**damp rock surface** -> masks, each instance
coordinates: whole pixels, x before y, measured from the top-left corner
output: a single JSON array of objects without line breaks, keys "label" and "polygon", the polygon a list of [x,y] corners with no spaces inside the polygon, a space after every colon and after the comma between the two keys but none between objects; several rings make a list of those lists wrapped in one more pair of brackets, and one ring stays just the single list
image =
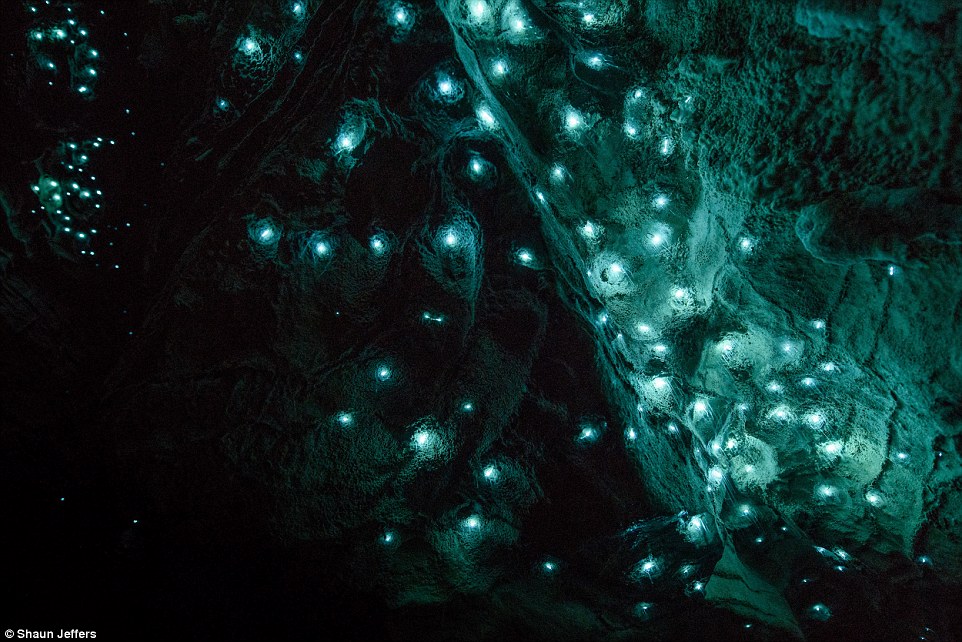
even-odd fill
[{"label": "damp rock surface", "polygon": [[159,632],[196,619],[211,637],[298,639],[336,625],[368,639],[704,639],[706,633],[774,639],[954,638],[962,552],[958,534],[962,413],[962,182],[959,138],[960,4],[947,0],[555,3],[513,0],[203,3],[175,0],[128,7],[25,5],[14,25],[25,37],[2,67],[15,118],[0,188],[5,223],[0,241],[4,455],[30,561],[56,548],[70,572],[62,594],[44,584],[56,567],[17,576],[55,604],[80,591],[87,566],[109,568],[89,597],[105,619],[115,604]]}]

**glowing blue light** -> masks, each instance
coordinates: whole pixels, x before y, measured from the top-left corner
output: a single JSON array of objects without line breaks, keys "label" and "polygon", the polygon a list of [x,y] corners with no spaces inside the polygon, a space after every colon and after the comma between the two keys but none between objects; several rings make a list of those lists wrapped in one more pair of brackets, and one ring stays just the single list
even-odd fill
[{"label": "glowing blue light", "polygon": [[842,451],[843,447],[842,443],[838,441],[832,441],[826,443],[822,445],[822,449],[826,454],[830,455],[834,455],[838,454]]},{"label": "glowing blue light", "polygon": [[819,497],[823,499],[830,499],[834,497],[837,493],[837,489],[830,485],[826,484],[822,484],[816,487],[816,491]]},{"label": "glowing blue light", "polygon": [[453,97],[457,92],[458,86],[454,80],[446,74],[439,74],[438,81],[438,90],[443,97]]},{"label": "glowing blue light", "polygon": [[258,42],[252,38],[247,38],[242,41],[242,48],[244,52],[251,55],[256,53],[260,51],[260,46]]},{"label": "glowing blue light", "polygon": [[660,248],[667,242],[670,235],[670,231],[668,227],[663,227],[652,232],[648,237],[648,242],[651,247],[656,248]]},{"label": "glowing blue light", "polygon": [[507,74],[508,70],[507,62],[501,59],[497,60],[493,61],[491,68],[493,75],[497,77],[501,77]]},{"label": "glowing blue light", "polygon": [[568,130],[576,130],[584,125],[584,121],[582,115],[577,111],[573,109],[569,109],[565,115],[565,125]]},{"label": "glowing blue light", "polygon": [[584,419],[578,426],[580,430],[577,439],[578,441],[586,443],[592,443],[598,440],[601,436],[601,432],[605,423],[599,424],[589,419]]},{"label": "glowing blue light", "polygon": [[493,465],[489,465],[484,468],[482,472],[485,479],[491,482],[496,481],[499,475],[498,470]]},{"label": "glowing blue light", "polygon": [[393,373],[389,367],[383,364],[377,367],[375,374],[375,378],[380,382],[385,382],[391,379]]},{"label": "glowing blue light", "polygon": [[589,13],[585,13],[582,18],[583,22],[587,24],[591,24],[595,21],[595,17],[593,14]]},{"label": "glowing blue light", "polygon": [[476,530],[480,529],[481,525],[481,518],[475,515],[471,515],[465,519],[462,523],[465,528],[472,530]]},{"label": "glowing blue light", "polygon": [[331,251],[331,248],[329,242],[322,240],[316,242],[313,248],[314,253],[319,257],[325,257],[329,255]]},{"label": "glowing blue light", "polygon": [[488,17],[489,9],[487,3],[482,0],[474,0],[470,2],[469,7],[470,17],[476,22],[480,22],[484,20]]},{"label": "glowing blue light", "polygon": [[406,32],[411,28],[411,24],[413,21],[411,13],[407,6],[400,4],[396,4],[392,10],[390,17],[390,21],[395,26]]},{"label": "glowing blue light", "polygon": [[379,256],[385,253],[388,249],[386,240],[380,235],[375,234],[369,239],[369,247],[374,254]]},{"label": "glowing blue light", "polygon": [[468,401],[463,403],[461,407],[464,412],[472,412],[474,408],[474,406],[472,402]]},{"label": "glowing blue light", "polygon": [[66,33],[63,29],[59,28],[58,28],[53,31],[53,34],[56,38],[61,39],[65,38],[67,34]]},{"label": "glowing blue light", "polygon": [[97,76],[97,72],[96,70],[92,68],[88,68],[87,70],[87,74],[92,77],[96,77]]},{"label": "glowing blue light", "polygon": [[91,49],[88,55],[92,58],[96,58],[99,56],[99,52],[95,49]]},{"label": "glowing blue light", "polygon": [[715,485],[719,484],[723,481],[724,477],[724,472],[719,466],[714,466],[709,469],[708,476],[709,480]]},{"label": "glowing blue light", "polygon": [[433,99],[441,103],[452,104],[459,102],[462,98],[464,94],[464,89],[462,83],[445,72],[438,72],[436,78],[436,89],[431,94]]},{"label": "glowing blue light", "polygon": [[352,150],[356,146],[353,137],[348,133],[342,133],[338,138],[337,142],[338,146],[341,150],[348,151]]},{"label": "glowing blue light", "polygon": [[626,273],[622,263],[614,262],[608,266],[605,272],[606,280],[610,283],[615,284],[621,282],[625,276]]},{"label": "glowing blue light", "polygon": [[433,444],[435,437],[431,431],[425,430],[419,430],[412,435],[412,440],[416,448],[423,449],[427,448]]},{"label": "glowing blue light", "polygon": [[264,219],[257,222],[250,227],[249,234],[254,241],[262,245],[269,245],[277,242],[279,235],[278,230],[270,220]]},{"label": "glowing blue light", "polygon": [[390,544],[394,541],[395,537],[395,533],[389,530],[384,532],[382,536],[381,541],[385,544]]},{"label": "glowing blue light", "polygon": [[551,561],[545,561],[542,565],[543,570],[548,573],[551,573],[556,570],[557,567],[555,563]]},{"label": "glowing blue light", "polygon": [[602,229],[594,223],[590,221],[586,221],[579,229],[579,231],[583,237],[589,240],[595,240],[600,236]]},{"label": "glowing blue light", "polygon": [[292,56],[295,62],[299,63],[303,61],[304,56],[302,52],[298,50],[293,52]]},{"label": "glowing blue light", "polygon": [[519,261],[523,264],[528,265],[532,263],[534,259],[533,254],[529,250],[525,249],[520,249],[517,253],[517,257]]},{"label": "glowing blue light", "polygon": [[455,248],[458,244],[458,238],[454,231],[448,231],[445,235],[443,239],[444,244],[450,248]]},{"label": "glowing blue light", "polygon": [[604,67],[605,61],[603,56],[599,54],[594,54],[586,57],[586,63],[591,69],[599,70]]},{"label": "glowing blue light", "polygon": [[353,414],[349,412],[342,412],[337,415],[337,420],[340,425],[345,427],[349,426],[353,424],[354,420]]},{"label": "glowing blue light", "polygon": [[297,2],[292,5],[291,10],[294,15],[299,18],[303,16],[304,12],[304,6],[301,2]]},{"label": "glowing blue light", "polygon": [[51,62],[47,62],[46,66],[47,66],[48,69],[54,70],[57,68],[56,67],[55,63]]},{"label": "glowing blue light", "polygon": [[788,407],[783,405],[784,406],[779,406],[774,409],[769,413],[769,417],[773,417],[780,420],[785,420],[789,419],[791,415],[791,411]]},{"label": "glowing blue light", "polygon": [[497,122],[493,114],[487,105],[482,104],[477,108],[476,115],[484,128],[491,129],[497,126]]},{"label": "glowing blue light", "polygon": [[90,89],[86,86],[82,85],[77,88],[78,92],[84,94],[82,93],[87,93]]},{"label": "glowing blue light", "polygon": [[659,573],[660,569],[657,560],[651,556],[639,562],[635,568],[635,575],[644,575],[650,579]]},{"label": "glowing blue light", "polygon": [[652,205],[657,209],[662,209],[666,207],[669,203],[669,199],[667,195],[663,194],[659,194],[654,197],[652,201]]}]

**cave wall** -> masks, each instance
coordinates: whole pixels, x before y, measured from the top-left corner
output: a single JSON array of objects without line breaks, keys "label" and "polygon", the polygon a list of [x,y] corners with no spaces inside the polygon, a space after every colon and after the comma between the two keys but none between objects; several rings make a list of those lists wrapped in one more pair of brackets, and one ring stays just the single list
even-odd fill
[{"label": "cave wall", "polygon": [[[953,617],[935,608],[959,583],[961,295],[958,2],[754,2],[463,2],[150,2],[127,16],[136,45],[127,58],[146,103],[139,126],[150,142],[104,173],[118,188],[105,213],[70,212],[89,222],[142,208],[125,282],[100,275],[62,217],[59,187],[48,184],[67,151],[49,141],[81,136],[96,124],[93,104],[128,105],[127,90],[104,81],[86,88],[66,126],[51,121],[33,70],[42,49],[5,64],[25,128],[3,184],[5,375],[4,441],[20,463],[9,476],[38,483],[20,455],[37,452],[98,466],[164,529],[148,550],[261,564],[274,593],[347,594],[378,604],[390,637],[676,637],[695,638],[714,621],[720,633],[836,639],[952,631]],[[897,612],[893,633],[863,620]],[[82,405],[59,395],[79,381]]]}]

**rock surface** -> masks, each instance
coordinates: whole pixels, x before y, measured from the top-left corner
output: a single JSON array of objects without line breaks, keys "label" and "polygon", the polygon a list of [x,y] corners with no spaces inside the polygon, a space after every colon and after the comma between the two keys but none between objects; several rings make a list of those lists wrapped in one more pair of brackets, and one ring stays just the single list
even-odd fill
[{"label": "rock surface", "polygon": [[[174,96],[162,122],[141,121],[150,141],[111,171],[124,215],[151,192],[151,207],[130,247],[132,275],[119,282],[77,260],[56,211],[42,149],[46,139],[86,136],[82,117],[63,136],[47,121],[29,59],[5,63],[24,128],[0,185],[4,214],[2,286],[4,435],[11,479],[33,496],[70,484],[111,489],[101,512],[126,515],[131,504],[158,524],[153,536],[85,530],[91,542],[111,533],[118,551],[144,551],[113,571],[126,582],[144,570],[143,595],[161,595],[182,620],[191,602],[209,610],[206,626],[228,621],[235,637],[275,631],[276,616],[251,596],[269,592],[285,615],[284,634],[296,638],[333,622],[357,627],[357,635],[395,638],[702,639],[709,629],[724,637],[851,639],[957,635],[960,618],[943,607],[959,596],[962,465],[962,187],[959,128],[962,3],[911,0],[767,2],[654,0],[597,4],[440,0],[438,4],[305,2],[293,4],[168,0],[124,16],[138,44],[130,63],[143,96]],[[326,603],[320,614],[304,615],[313,598]]]}]

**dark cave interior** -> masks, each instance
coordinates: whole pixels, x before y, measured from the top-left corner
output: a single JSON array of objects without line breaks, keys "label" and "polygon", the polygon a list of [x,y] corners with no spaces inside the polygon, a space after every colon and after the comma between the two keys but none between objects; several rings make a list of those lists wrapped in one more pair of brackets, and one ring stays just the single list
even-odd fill
[{"label": "dark cave interior", "polygon": [[436,1],[144,0],[121,2],[5,1],[1,5],[4,147],[0,160],[0,473],[4,490],[4,627],[21,639],[46,630],[96,631],[98,639],[395,639],[962,640],[962,153],[962,3],[957,0],[703,0],[441,0]]}]

